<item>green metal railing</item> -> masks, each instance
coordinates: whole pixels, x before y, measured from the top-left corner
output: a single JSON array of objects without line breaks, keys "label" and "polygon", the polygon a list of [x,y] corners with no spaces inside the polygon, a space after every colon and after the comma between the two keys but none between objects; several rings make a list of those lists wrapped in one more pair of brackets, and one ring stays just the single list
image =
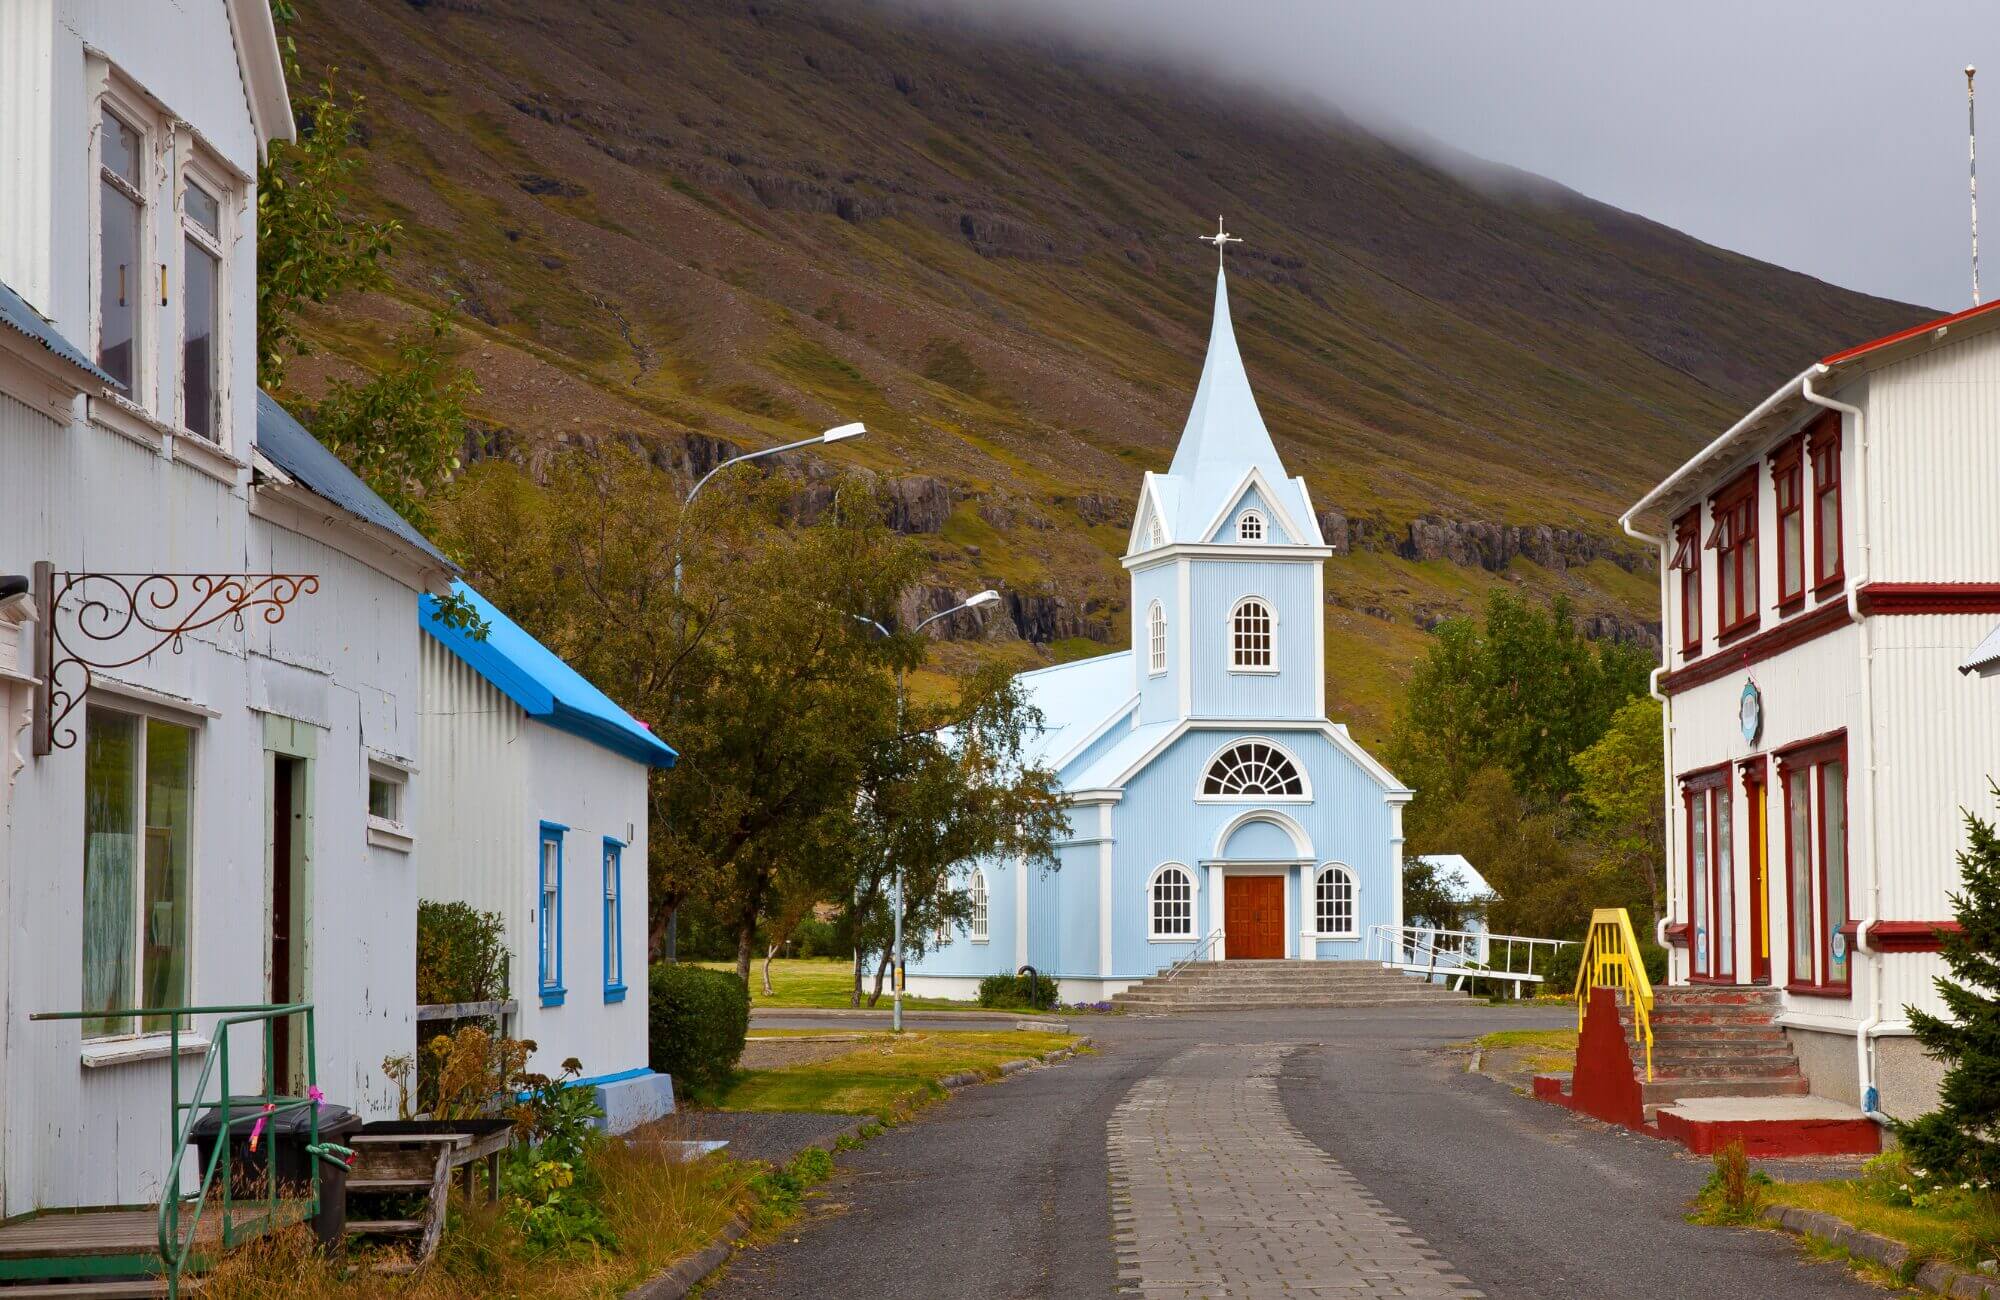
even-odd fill
[{"label": "green metal railing", "polygon": [[[304,1018],[303,1061],[309,1095],[317,1092],[314,1011],[310,1003],[133,1008],[33,1014],[30,1021],[89,1020],[127,1018],[168,1018],[170,1099],[169,1130],[176,1137],[173,1154],[164,1178],[159,1209],[158,1247],[170,1297],[178,1299],[181,1275],[192,1259],[199,1267],[204,1261],[193,1253],[202,1218],[220,1176],[220,1246],[224,1249],[281,1226],[276,1134],[269,1134],[264,1162],[265,1192],[253,1202],[261,1208],[255,1219],[239,1220],[231,1168],[234,1115],[259,1114],[270,1118],[301,1109],[308,1110],[309,1196],[289,1201],[294,1210],[303,1204],[303,1217],[316,1216],[319,1206],[319,1106],[317,1096],[291,1096],[277,1093],[276,1023],[287,1016]],[[181,1173],[208,1087],[220,1064],[220,1092],[216,1102],[221,1126],[183,1230],[183,1212],[188,1199],[180,1193]],[[230,1030],[238,1025],[263,1023],[263,1092],[237,1097],[230,1086]],[[192,1015],[218,1016],[191,1094],[183,1101],[181,1081],[181,1043],[183,1019]]]}]

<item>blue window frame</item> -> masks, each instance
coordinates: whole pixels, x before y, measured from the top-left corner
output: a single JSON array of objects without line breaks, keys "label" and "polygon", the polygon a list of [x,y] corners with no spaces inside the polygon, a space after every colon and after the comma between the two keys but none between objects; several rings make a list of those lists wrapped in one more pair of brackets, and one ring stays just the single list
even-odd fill
[{"label": "blue window frame", "polygon": [[568,827],[543,821],[540,825],[538,869],[538,961],[541,1004],[546,1007],[562,1005],[565,999],[562,977],[562,944],[563,836]]},{"label": "blue window frame", "polygon": [[603,952],[604,1002],[611,1003],[623,1001],[626,993],[622,948],[622,843],[606,836],[603,841]]}]

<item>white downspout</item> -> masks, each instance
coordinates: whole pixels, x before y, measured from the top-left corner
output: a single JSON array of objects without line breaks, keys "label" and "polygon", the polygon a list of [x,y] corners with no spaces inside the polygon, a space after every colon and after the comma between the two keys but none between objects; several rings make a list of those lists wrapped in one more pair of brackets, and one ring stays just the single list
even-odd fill
[{"label": "white downspout", "polygon": [[1870,957],[1869,1011],[1856,1030],[1857,1079],[1861,1108],[1876,1123],[1886,1125],[1890,1118],[1880,1110],[1873,1049],[1877,1028],[1883,1023],[1883,955],[1870,945],[1871,932],[1881,917],[1881,889],[1879,819],[1875,798],[1876,750],[1872,700],[1873,654],[1871,632],[1859,605],[1859,593],[1867,583],[1872,561],[1870,518],[1872,501],[1867,491],[1868,446],[1863,409],[1814,392],[1812,379],[1828,374],[1830,367],[1820,364],[1808,370],[1801,379],[1801,396],[1809,403],[1850,416],[1854,421],[1856,449],[1854,469],[1856,507],[1854,513],[1859,569],[1848,576],[1846,596],[1849,619],[1859,627],[1862,666],[1861,701],[1862,761],[1856,770],[1861,782],[1861,804],[1867,811],[1866,913],[1857,928],[1855,951]]},{"label": "white downspout", "polygon": [[1658,556],[1661,624],[1661,662],[1649,673],[1648,694],[1661,705],[1663,717],[1663,845],[1665,861],[1662,865],[1663,894],[1661,915],[1656,919],[1655,941],[1668,955],[1671,976],[1672,950],[1667,942],[1666,930],[1671,912],[1672,869],[1676,804],[1673,791],[1673,728],[1671,700],[1660,691],[1659,679],[1666,670],[1671,644],[1668,628],[1671,605],[1668,564],[1671,558],[1666,537],[1652,535],[1636,529],[1632,522],[1633,511],[1627,511],[1619,520],[1622,531],[1630,538],[1653,545]]}]

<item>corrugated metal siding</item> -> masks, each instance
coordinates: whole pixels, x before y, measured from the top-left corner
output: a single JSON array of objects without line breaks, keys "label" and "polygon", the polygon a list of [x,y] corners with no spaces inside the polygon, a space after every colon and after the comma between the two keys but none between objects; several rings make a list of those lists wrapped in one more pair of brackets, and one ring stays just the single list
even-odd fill
[{"label": "corrugated metal siding", "polygon": [[[1312,562],[1245,562],[1201,560],[1192,565],[1190,631],[1192,635],[1193,715],[1229,718],[1308,718],[1316,715],[1315,685],[1321,666],[1317,658],[1316,623],[1324,614],[1314,601]],[[1233,673],[1229,668],[1231,649],[1231,613],[1240,599],[1254,595],[1264,599],[1275,614],[1276,673]]]},{"label": "corrugated metal siding", "polygon": [[1876,795],[1881,814],[1883,915],[1894,920],[1938,920],[1950,916],[1948,895],[1960,879],[1955,857],[1965,846],[1964,810],[1992,820],[2000,814],[1987,783],[2000,776],[2000,683],[1956,672],[1966,644],[1987,631],[1991,615],[1916,615],[1870,620],[1875,659],[1874,706],[1877,720]]},{"label": "corrugated metal siding", "polygon": [[[421,766],[427,792],[420,814],[418,866],[422,898],[465,901],[482,910],[499,911],[515,941],[514,996],[524,999],[535,995],[534,928],[528,924],[528,910],[534,894],[535,828],[527,804],[530,757],[523,732],[528,722],[520,708],[434,639],[420,634],[422,671]],[[410,627],[417,628],[414,610],[410,612]]]},{"label": "corrugated metal siding", "polygon": [[51,69],[54,50],[53,0],[9,0],[0,6],[0,174],[7,182],[0,186],[0,281],[10,285],[46,317],[54,313],[49,236],[54,209],[51,105],[56,103]]},{"label": "corrugated metal siding", "polygon": [[1930,582],[2000,582],[2000,382],[2000,336],[1989,334],[1936,348],[1873,374],[1868,385],[1869,492],[1877,504],[1875,557],[1868,577],[1875,581]]}]

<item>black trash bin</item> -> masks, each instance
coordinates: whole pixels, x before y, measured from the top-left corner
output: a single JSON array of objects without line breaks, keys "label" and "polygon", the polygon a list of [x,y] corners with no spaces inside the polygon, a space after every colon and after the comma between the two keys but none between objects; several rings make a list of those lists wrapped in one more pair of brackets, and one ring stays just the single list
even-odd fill
[{"label": "black trash bin", "polygon": [[[313,1159],[319,1160],[320,1204],[310,1226],[323,1247],[337,1250],[345,1234],[347,1165],[328,1154],[315,1155],[307,1150],[312,1138],[310,1109],[302,1107],[276,1112],[266,1119],[256,1152],[249,1151],[249,1141],[262,1113],[262,1102],[250,1099],[233,1099],[229,1108],[231,1196],[251,1200],[268,1195],[267,1162],[274,1159],[281,1196],[302,1196],[310,1180]],[[318,1141],[347,1147],[364,1125],[361,1118],[345,1106],[318,1103]],[[222,1131],[222,1111],[217,1105],[198,1118],[192,1130],[200,1168],[205,1174]]]}]

